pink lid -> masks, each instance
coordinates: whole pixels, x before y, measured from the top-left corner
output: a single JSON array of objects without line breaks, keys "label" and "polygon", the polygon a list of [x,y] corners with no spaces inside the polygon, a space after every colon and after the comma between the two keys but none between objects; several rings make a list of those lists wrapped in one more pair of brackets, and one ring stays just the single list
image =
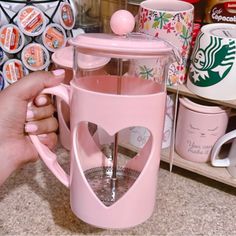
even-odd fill
[{"label": "pink lid", "polygon": [[[78,66],[83,69],[95,69],[100,68],[107,64],[110,60],[110,58],[108,57],[101,57],[88,55],[80,53],[78,55]],[[52,54],[52,60],[53,62],[61,67],[66,68],[72,69],[73,65],[73,47],[71,46],[67,47],[66,47],[56,50],[57,51]]]},{"label": "pink lid", "polygon": [[89,53],[99,55],[111,57],[122,58],[133,58],[154,57],[157,55],[169,54],[174,49],[168,43],[162,40],[145,34],[139,33],[131,33],[125,36],[118,36],[110,34],[96,33],[88,33],[86,34],[81,34],[76,37],[69,40],[70,44],[77,47],[80,52],[84,53],[89,54]]},{"label": "pink lid", "polygon": [[221,106],[217,106],[213,105],[210,103],[205,102],[204,104],[199,104],[203,101],[199,101],[199,103],[194,102],[189,99],[185,97],[181,98],[179,98],[180,103],[186,107],[187,108],[193,111],[201,113],[206,113],[215,114],[224,112],[230,110],[226,108],[225,108]]}]

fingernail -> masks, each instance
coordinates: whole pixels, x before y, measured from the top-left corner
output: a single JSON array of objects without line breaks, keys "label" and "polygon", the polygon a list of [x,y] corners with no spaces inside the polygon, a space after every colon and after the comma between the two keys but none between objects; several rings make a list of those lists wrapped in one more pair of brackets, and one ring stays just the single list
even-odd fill
[{"label": "fingernail", "polygon": [[45,134],[42,134],[38,135],[39,139],[44,139],[49,135]]},{"label": "fingernail", "polygon": [[25,127],[25,132],[30,132],[28,133],[35,132],[39,129],[38,128],[37,125],[33,124],[26,124]]},{"label": "fingernail", "polygon": [[40,97],[38,98],[37,99],[37,104],[41,106],[41,105],[45,105],[47,103],[47,99],[44,97]]},{"label": "fingernail", "polygon": [[34,114],[32,110],[27,110],[26,118],[28,119],[32,119],[34,116]]},{"label": "fingernail", "polygon": [[27,107],[29,107],[33,106],[33,102],[31,100],[27,105]]},{"label": "fingernail", "polygon": [[57,69],[59,70],[55,70],[51,72],[56,76],[60,76],[64,74],[65,74],[65,70],[63,69]]}]

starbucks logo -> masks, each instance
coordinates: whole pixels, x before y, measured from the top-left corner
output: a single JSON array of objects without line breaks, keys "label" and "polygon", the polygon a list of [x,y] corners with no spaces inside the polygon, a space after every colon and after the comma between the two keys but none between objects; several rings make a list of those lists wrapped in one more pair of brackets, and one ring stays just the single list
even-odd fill
[{"label": "starbucks logo", "polygon": [[217,83],[226,78],[231,69],[233,65],[235,60],[236,48],[235,42],[232,40],[227,41],[222,38],[218,38],[211,36],[208,44],[204,47],[200,46],[205,44],[200,42],[204,40],[203,33],[201,33],[196,41],[194,50],[192,54],[190,70],[189,77],[192,83],[196,85],[196,86],[205,87],[211,86]]}]

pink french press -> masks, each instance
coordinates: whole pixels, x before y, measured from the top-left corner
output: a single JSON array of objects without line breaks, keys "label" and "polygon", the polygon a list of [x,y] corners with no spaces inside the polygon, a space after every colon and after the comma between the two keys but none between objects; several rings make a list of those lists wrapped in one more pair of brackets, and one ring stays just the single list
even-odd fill
[{"label": "pink french press", "polygon": [[[89,224],[102,228],[111,228],[115,229],[135,226],[147,220],[152,214],[154,208],[162,139],[166,97],[166,80],[169,66],[176,58],[169,43],[153,37],[139,33],[132,33],[120,30],[118,35],[98,33],[90,33],[79,35],[68,42],[74,47],[73,62],[73,78],[69,85],[61,85],[43,90],[43,93],[53,94],[66,102],[70,108],[70,174],[66,173],[58,163],[56,154],[52,152],[40,142],[37,136],[30,136],[42,159],[55,176],[70,190],[70,202],[72,210],[77,217]],[[136,156],[131,158],[120,155],[117,148],[122,141],[119,136],[120,130],[135,126],[144,127],[150,131],[150,137],[145,145]],[[153,59],[157,64],[161,61],[164,65],[158,73],[154,74],[155,80],[146,80],[139,77],[134,70],[129,69],[134,61]],[[96,143],[90,130],[90,123],[102,127],[109,135],[114,137],[112,158],[106,157]],[[80,54],[110,59],[104,68],[105,72],[101,74],[91,73],[78,63]],[[125,22],[118,17],[114,22]],[[131,14],[127,12],[122,12],[125,16]],[[131,23],[129,18],[127,24]]]}]

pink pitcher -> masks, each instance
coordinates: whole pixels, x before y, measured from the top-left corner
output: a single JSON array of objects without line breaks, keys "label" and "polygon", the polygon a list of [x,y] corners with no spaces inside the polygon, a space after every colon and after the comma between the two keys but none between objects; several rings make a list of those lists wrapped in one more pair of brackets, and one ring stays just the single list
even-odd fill
[{"label": "pink pitcher", "polygon": [[[169,64],[173,62],[172,48],[167,42],[138,33],[129,33],[125,35],[118,36],[107,34],[99,34],[87,33],[70,40],[70,44],[74,47],[74,63],[73,70],[74,76],[69,86],[63,85],[43,90],[42,92],[57,95],[70,106],[70,134],[71,150],[70,175],[66,174],[57,161],[57,156],[40,143],[37,136],[30,136],[41,157],[48,167],[63,184],[70,189],[70,202],[72,210],[77,217],[92,225],[103,228],[125,228],[134,226],[143,222],[151,216],[155,205],[157,180],[158,174],[165,108],[166,96],[166,77]],[[133,126],[146,127],[150,133],[150,138],[141,151],[134,158],[122,157],[118,151],[118,144],[123,143],[119,138],[119,131]],[[155,81],[141,79],[134,74],[128,73],[131,59],[157,58],[166,61],[165,70]],[[96,56],[111,58],[106,67],[107,73],[103,75],[95,74],[91,75],[77,64],[80,53]],[[96,143],[90,131],[90,123],[103,128],[109,135],[114,137],[113,152],[111,159],[106,157]]]}]

